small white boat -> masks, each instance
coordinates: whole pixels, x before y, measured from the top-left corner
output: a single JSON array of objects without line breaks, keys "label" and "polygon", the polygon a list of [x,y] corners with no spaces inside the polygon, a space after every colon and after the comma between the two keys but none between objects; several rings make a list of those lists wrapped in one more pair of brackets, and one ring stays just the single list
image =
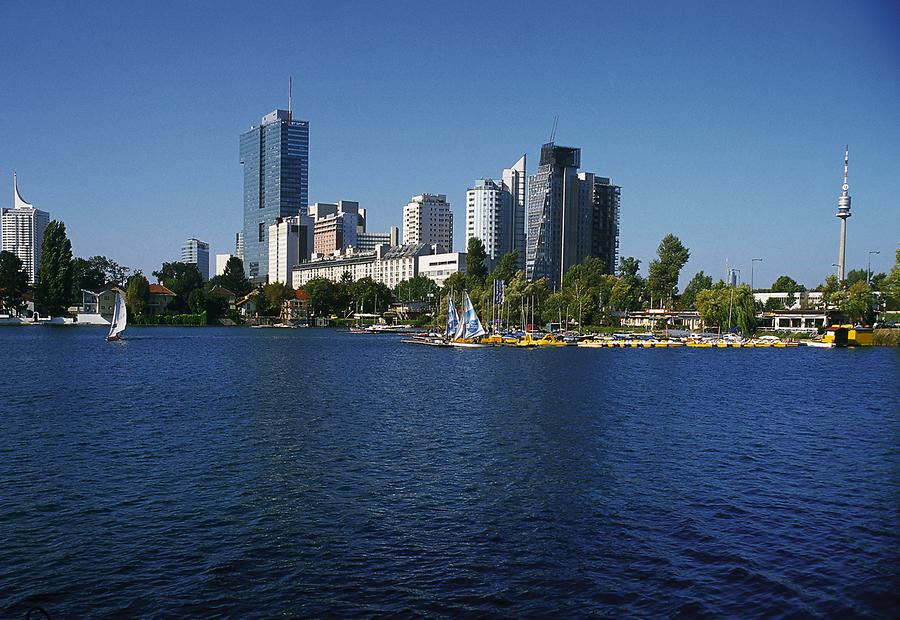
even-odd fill
[{"label": "small white boat", "polygon": [[807,347],[826,348],[832,348],[836,345],[832,342],[827,342],[815,340],[809,340],[804,343]]}]

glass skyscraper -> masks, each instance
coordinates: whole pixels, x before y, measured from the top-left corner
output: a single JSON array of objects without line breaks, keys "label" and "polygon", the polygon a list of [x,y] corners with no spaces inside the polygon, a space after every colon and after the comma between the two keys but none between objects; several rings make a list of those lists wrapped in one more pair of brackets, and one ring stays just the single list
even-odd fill
[{"label": "glass skyscraper", "polygon": [[616,266],[618,242],[619,187],[612,184],[610,179],[589,173],[579,173],[580,148],[557,146],[551,142],[542,146],[540,164],[536,173],[529,179],[526,242],[526,276],[532,280],[546,277],[552,289],[558,290],[567,270],[590,256],[601,258],[604,262],[606,272],[612,274]]},{"label": "glass skyscraper", "polygon": [[266,282],[268,274],[268,230],[279,219],[307,213],[308,197],[309,121],[293,120],[291,112],[279,109],[263,117],[259,126],[254,127],[240,136],[240,161],[243,167],[244,187],[243,259],[246,273],[255,282]]}]

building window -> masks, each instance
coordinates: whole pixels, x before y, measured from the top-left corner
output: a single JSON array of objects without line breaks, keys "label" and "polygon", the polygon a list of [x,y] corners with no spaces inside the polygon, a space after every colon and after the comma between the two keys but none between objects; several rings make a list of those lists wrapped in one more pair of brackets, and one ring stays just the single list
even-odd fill
[{"label": "building window", "polygon": [[258,241],[260,242],[264,242],[265,238],[265,232],[264,223],[259,223],[258,228]]}]

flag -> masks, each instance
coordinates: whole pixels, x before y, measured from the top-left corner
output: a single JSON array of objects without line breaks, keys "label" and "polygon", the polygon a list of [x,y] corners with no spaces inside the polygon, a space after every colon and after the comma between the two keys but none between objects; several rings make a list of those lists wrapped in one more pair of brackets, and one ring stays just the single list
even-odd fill
[{"label": "flag", "polygon": [[505,281],[498,279],[493,280],[494,288],[494,303],[497,305],[502,305],[504,301],[505,297]]}]

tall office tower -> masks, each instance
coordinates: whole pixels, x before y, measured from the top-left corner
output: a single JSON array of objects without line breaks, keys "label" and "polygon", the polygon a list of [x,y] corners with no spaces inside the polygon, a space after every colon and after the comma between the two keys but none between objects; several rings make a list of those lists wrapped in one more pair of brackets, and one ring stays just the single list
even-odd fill
[{"label": "tall office tower", "polygon": [[523,155],[513,167],[502,171],[502,181],[498,182],[491,179],[483,179],[476,182],[475,186],[467,190],[466,213],[466,246],[471,238],[478,237],[484,244],[487,256],[492,260],[497,260],[503,255],[514,250],[518,251],[520,263],[524,266],[525,214],[525,156]]},{"label": "tall office tower", "polygon": [[439,245],[438,252],[448,252],[452,251],[453,229],[453,216],[445,194],[423,194],[412,197],[410,202],[403,209],[403,245],[416,244],[435,244]]},{"label": "tall office tower", "polygon": [[260,124],[240,136],[240,161],[243,167],[244,191],[243,260],[248,277],[258,283],[266,281],[268,274],[268,228],[279,218],[290,217],[307,213],[308,198],[309,121],[293,120],[291,111],[278,109],[263,117]]},{"label": "tall office tower", "polygon": [[846,228],[847,220],[851,215],[850,211],[851,207],[851,197],[849,194],[848,173],[849,159],[849,145],[845,148],[845,152],[842,192],[838,200],[838,211],[836,215],[841,221],[841,226],[838,263],[839,280],[843,281],[845,277],[845,262]]},{"label": "tall office tower", "polygon": [[196,264],[204,282],[209,281],[209,244],[195,238],[191,238],[183,242],[181,249],[181,263]]},{"label": "tall office tower", "polygon": [[529,279],[547,278],[552,289],[558,290],[566,271],[589,256],[597,256],[604,259],[606,273],[613,273],[615,268],[614,256],[618,235],[619,188],[603,177],[597,177],[591,173],[579,173],[580,149],[557,146],[551,142],[542,146],[540,164],[536,173],[529,179],[526,251],[526,274]]},{"label": "tall office tower", "polygon": [[50,220],[49,213],[36,209],[22,198],[18,191],[16,174],[13,172],[14,207],[0,210],[0,228],[2,228],[2,250],[8,251],[14,254],[22,261],[24,269],[27,274],[29,283],[34,284],[38,273],[43,236]]},{"label": "tall office tower", "polygon": [[244,245],[243,241],[244,237],[244,233],[242,231],[236,233],[235,238],[235,254],[243,263],[244,255]]}]

